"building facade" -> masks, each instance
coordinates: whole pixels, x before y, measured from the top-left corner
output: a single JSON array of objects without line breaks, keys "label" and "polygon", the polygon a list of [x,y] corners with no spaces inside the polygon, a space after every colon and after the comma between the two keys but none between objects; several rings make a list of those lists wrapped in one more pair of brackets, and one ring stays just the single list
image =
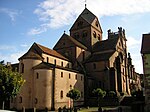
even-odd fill
[{"label": "building facade", "polygon": [[143,70],[144,74],[143,77],[145,92],[145,104],[146,104],[145,108],[146,112],[149,112],[150,110],[150,44],[149,46],[150,40],[150,34],[143,34],[142,42],[141,51],[143,63]]},{"label": "building facade", "polygon": [[133,76],[137,75],[134,70],[134,66],[132,64],[132,60],[130,55],[127,51],[126,38],[125,34],[125,30],[118,26],[118,32],[113,32],[110,30],[108,30],[108,39],[104,40],[102,38],[102,34],[103,32],[99,21],[97,17],[91,12],[87,8],[86,7],[76,20],[70,29],[70,35],[64,33],[54,47],[53,50],[38,44],[34,43],[28,51],[23,56],[19,58],[19,72],[23,74],[23,76],[26,80],[26,82],[22,88],[21,91],[16,100],[14,100],[11,106],[21,110],[22,107],[29,108],[34,108],[42,109],[46,108],[51,109],[53,108],[58,109],[58,107],[70,106],[70,99],[66,97],[68,91],[73,88],[77,88],[81,93],[81,99],[74,103],[76,105],[82,105],[86,102],[87,103],[92,93],[93,89],[100,88],[108,91],[112,91],[129,94],[130,96],[132,89],[130,86],[131,83],[136,82]]}]

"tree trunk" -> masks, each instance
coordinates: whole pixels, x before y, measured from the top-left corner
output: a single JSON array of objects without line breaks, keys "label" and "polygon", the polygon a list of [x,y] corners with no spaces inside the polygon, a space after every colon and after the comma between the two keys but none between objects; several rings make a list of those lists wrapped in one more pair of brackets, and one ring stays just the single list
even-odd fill
[{"label": "tree trunk", "polygon": [[2,110],[6,109],[5,108],[5,101],[3,101],[2,104]]}]

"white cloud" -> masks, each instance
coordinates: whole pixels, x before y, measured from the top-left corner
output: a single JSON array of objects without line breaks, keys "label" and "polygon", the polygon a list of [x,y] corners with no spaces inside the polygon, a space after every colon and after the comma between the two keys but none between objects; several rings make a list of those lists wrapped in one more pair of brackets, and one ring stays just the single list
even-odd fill
[{"label": "white cloud", "polygon": [[13,9],[4,8],[0,8],[0,13],[4,13],[8,15],[10,18],[12,22],[14,22],[16,18],[16,16],[20,15],[18,14],[20,13],[22,13],[18,11]]},{"label": "white cloud", "polygon": [[14,46],[4,45],[0,45],[0,50],[16,50],[16,47]]},{"label": "white cloud", "polygon": [[[48,28],[58,28],[66,25],[70,25],[81,12],[84,8],[85,0],[45,0],[46,1],[42,2],[39,4],[37,9],[35,9],[34,13],[38,15],[40,21],[44,22],[43,23],[39,28],[34,28],[30,30],[28,34],[34,35],[42,33],[47,31]],[[150,0],[93,0],[88,0],[87,3],[87,7],[95,14],[99,17],[106,16],[117,15],[132,14],[139,13],[150,12]]]},{"label": "white cloud", "polygon": [[0,58],[1,60],[0,61],[3,60],[6,62],[17,63],[19,62],[18,59],[19,58],[25,53],[25,51],[21,51],[19,52],[12,53],[10,54],[6,54],[4,55],[0,53]]},{"label": "white cloud", "polygon": [[134,47],[140,46],[141,42],[141,40],[137,40],[133,37],[129,36],[128,38],[127,36],[127,44],[128,48],[131,48],[129,49],[134,48],[136,48]]},{"label": "white cloud", "polygon": [[24,43],[19,46],[24,47],[28,47],[30,46],[25,43]]}]

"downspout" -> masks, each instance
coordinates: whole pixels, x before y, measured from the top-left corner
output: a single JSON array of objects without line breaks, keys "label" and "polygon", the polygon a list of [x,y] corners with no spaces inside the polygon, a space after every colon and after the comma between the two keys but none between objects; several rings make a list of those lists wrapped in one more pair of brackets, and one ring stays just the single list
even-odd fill
[{"label": "downspout", "polygon": [[52,96],[51,99],[52,97],[51,110],[55,110],[55,65],[52,70]]}]

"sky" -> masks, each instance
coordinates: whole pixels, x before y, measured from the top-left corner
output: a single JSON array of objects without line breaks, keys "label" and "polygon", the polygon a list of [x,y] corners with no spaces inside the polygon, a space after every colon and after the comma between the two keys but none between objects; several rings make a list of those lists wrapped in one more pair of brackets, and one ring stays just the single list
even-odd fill
[{"label": "sky", "polygon": [[100,22],[103,32],[103,40],[107,39],[107,30],[110,29],[114,32],[118,32],[118,27],[122,27],[126,31],[127,45],[127,49],[130,53],[132,58],[133,64],[135,67],[135,71],[139,73],[143,73],[143,69],[141,56],[140,52],[141,48],[142,34],[150,33],[150,0],[0,0],[0,60],[5,60],[5,62],[18,63],[18,58],[28,51],[28,50],[34,42],[41,44],[52,49],[53,47],[65,31],[69,35],[69,30],[79,15],[85,8],[85,2],[87,8],[97,16]]}]

